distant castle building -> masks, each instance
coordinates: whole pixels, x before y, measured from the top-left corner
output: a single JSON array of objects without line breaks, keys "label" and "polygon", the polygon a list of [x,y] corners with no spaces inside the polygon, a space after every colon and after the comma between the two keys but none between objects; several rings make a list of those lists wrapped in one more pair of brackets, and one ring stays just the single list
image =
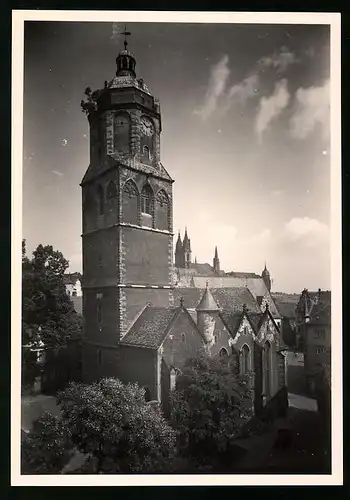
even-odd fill
[{"label": "distant castle building", "polygon": [[217,247],[214,252],[213,265],[192,263],[191,241],[186,230],[183,239],[178,235],[175,251],[175,269],[173,259],[173,181],[160,160],[160,137],[162,129],[160,105],[142,79],[136,77],[136,61],[125,43],[116,60],[117,74],[98,91],[86,90],[87,100],[80,103],[88,118],[90,129],[90,163],[81,183],[83,222],[83,278],[82,282],[84,327],[83,348],[83,380],[89,383],[106,376],[115,376],[126,382],[138,382],[145,390],[146,398],[166,404],[177,373],[181,370],[186,359],[204,347],[210,355],[233,356],[239,373],[251,375],[256,409],[275,395],[284,384],[285,362],[283,344],[278,326],[278,312],[263,278],[253,273],[226,273],[221,270]]}]

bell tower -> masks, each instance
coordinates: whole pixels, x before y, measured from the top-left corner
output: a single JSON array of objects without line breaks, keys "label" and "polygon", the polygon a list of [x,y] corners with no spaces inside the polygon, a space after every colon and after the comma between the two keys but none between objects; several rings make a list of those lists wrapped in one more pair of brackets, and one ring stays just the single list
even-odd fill
[{"label": "bell tower", "polygon": [[90,129],[90,164],[81,183],[83,226],[82,238],[83,256],[83,300],[84,334],[83,363],[84,380],[89,381],[99,377],[117,375],[116,360],[118,344],[135,318],[149,302],[154,306],[169,307],[172,299],[172,287],[171,283],[173,252],[172,180],[160,160],[161,113],[159,103],[142,79],[136,77],[136,60],[129,50],[126,38],[130,33],[125,30],[124,50],[121,50],[116,60],[116,75],[100,89],[93,92],[87,88],[85,92],[86,98],[81,105],[88,118]]}]

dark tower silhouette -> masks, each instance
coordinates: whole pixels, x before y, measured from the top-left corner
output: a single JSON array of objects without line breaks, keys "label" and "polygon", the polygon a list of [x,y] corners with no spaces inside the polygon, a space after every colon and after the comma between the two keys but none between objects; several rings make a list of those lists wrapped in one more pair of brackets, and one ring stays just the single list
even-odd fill
[{"label": "dark tower silhouette", "polygon": [[188,239],[187,228],[185,228],[185,233],[183,241],[184,264],[184,267],[187,268],[191,267],[191,245],[189,237]]},{"label": "dark tower silhouette", "polygon": [[[127,48],[128,42],[124,40],[124,48],[116,58],[117,73],[103,88],[91,93],[90,89],[86,91],[87,101],[80,103],[88,118],[90,129],[90,163],[81,183],[83,222],[82,240],[83,254],[83,310],[84,322],[83,371],[84,381],[89,382],[106,375],[118,376],[118,344],[137,315],[147,303],[166,308],[172,303],[173,222],[172,215],[172,180],[160,160],[161,117],[159,104],[142,79],[136,79],[136,60]],[[131,34],[125,30],[125,37]]]},{"label": "dark tower silhouette", "polygon": [[175,267],[179,268],[183,268],[184,266],[184,259],[183,246],[180,234],[180,230],[178,233],[178,238],[176,243],[175,254]]},{"label": "dark tower silhouette", "polygon": [[219,261],[217,246],[215,246],[215,252],[213,260],[213,268],[214,272],[218,274],[220,271],[220,259]]},{"label": "dark tower silhouette", "polygon": [[266,266],[266,262],[265,261],[265,266],[263,271],[262,272],[262,277],[265,284],[268,290],[271,291],[271,286],[272,282],[271,280],[270,273],[267,268]]}]

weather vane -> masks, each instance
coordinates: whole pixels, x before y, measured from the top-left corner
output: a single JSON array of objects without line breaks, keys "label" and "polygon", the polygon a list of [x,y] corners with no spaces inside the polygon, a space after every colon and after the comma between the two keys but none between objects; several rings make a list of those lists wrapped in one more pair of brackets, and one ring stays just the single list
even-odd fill
[{"label": "weather vane", "polygon": [[125,50],[127,50],[127,46],[128,44],[127,39],[126,37],[131,35],[131,32],[126,31],[126,26],[125,24],[124,32],[123,32],[120,34],[124,35],[124,46]]}]

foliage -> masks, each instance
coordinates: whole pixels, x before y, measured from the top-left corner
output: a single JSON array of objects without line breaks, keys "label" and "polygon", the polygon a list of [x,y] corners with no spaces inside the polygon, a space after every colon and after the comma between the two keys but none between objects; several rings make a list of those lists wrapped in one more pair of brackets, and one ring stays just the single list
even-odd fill
[{"label": "foliage", "polygon": [[91,88],[87,87],[84,92],[85,96],[86,96],[86,100],[81,100],[81,107],[83,112],[88,115],[94,113],[97,109],[97,99],[99,95],[100,91],[96,91],[92,92]]},{"label": "foliage", "polygon": [[81,452],[90,456],[89,467],[93,469],[95,473],[126,473],[155,472],[164,471],[164,465],[175,456],[175,433],[166,422],[159,409],[147,404],[144,397],[144,391],[136,384],[125,384],[115,379],[104,379],[89,385],[71,383],[68,388],[59,394],[58,398],[62,408],[63,420],[69,428],[72,441],[75,447]]},{"label": "foliage", "polygon": [[223,458],[229,454],[233,444],[233,440],[242,426],[252,415],[250,393],[248,384],[236,376],[230,358],[211,357],[202,354],[187,361],[182,372],[178,377],[175,390],[171,393],[171,417],[173,425],[177,430],[178,444],[182,455],[195,457],[198,461],[204,463]]},{"label": "foliage", "polygon": [[[22,244],[22,345],[37,348],[43,347],[44,352],[57,351],[66,346],[69,340],[80,336],[82,326],[80,317],[75,311],[73,303],[67,294],[63,280],[64,274],[69,264],[60,251],[54,250],[52,246],[39,245],[33,253],[33,258],[29,259],[26,255],[25,241],[23,239]],[[40,372],[40,367],[36,362],[36,356],[27,348],[23,348],[23,360],[22,381],[24,385],[33,383],[34,379]]]},{"label": "foliage", "polygon": [[54,416],[47,411],[41,418],[34,423],[32,431],[25,437],[21,447],[22,459],[22,473],[27,474],[51,474],[60,473],[62,469],[69,461],[73,453],[73,448],[71,440],[69,427],[62,422],[59,418]]}]

